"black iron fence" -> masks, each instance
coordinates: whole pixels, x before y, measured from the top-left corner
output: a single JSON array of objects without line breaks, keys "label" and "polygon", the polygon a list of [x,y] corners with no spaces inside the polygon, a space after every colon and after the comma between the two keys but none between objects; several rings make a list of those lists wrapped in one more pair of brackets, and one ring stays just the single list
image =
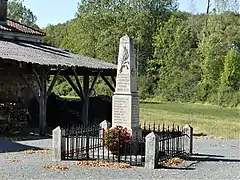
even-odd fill
[{"label": "black iron fence", "polygon": [[186,138],[186,133],[185,135],[183,127],[179,126],[175,126],[174,124],[170,127],[168,124],[167,127],[164,123],[162,126],[154,124],[148,124],[144,123],[143,128],[143,136],[145,136],[151,132],[153,132],[159,136],[159,160],[160,162],[177,156],[181,156],[185,155],[184,142],[184,138]]},{"label": "black iron fence", "polygon": [[139,135],[132,137],[127,134],[123,135],[123,131],[113,131],[109,134],[109,130],[102,129],[99,125],[86,127],[82,126],[77,126],[69,127],[65,129],[65,136],[62,137],[65,139],[64,151],[62,155],[62,160],[92,160],[110,162],[121,162],[131,164],[129,165],[143,166],[145,162],[145,138],[149,133],[153,132],[159,136],[159,161],[164,161],[172,157],[184,155],[184,141],[185,135],[182,127],[173,125],[171,128],[163,124],[162,126],[153,124],[154,125],[149,125],[143,124],[141,136]]},{"label": "black iron fence", "polygon": [[65,150],[62,156],[62,160],[93,160],[109,162],[119,162],[127,163],[134,166],[140,166],[144,165],[144,157],[145,143],[145,139],[140,137],[130,137],[128,138],[121,136],[120,131],[117,132],[114,137],[104,129],[98,126],[94,126],[84,127],[79,126],[77,127],[71,127],[66,129],[65,137]]}]

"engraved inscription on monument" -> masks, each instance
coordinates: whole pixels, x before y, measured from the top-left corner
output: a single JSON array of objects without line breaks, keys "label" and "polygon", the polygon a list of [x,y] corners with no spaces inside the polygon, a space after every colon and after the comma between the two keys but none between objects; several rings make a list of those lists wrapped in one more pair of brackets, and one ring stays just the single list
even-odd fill
[{"label": "engraved inscription on monument", "polygon": [[114,112],[113,111],[114,117],[114,123],[117,124],[126,124],[129,119],[129,114],[128,112],[130,108],[130,98],[128,97],[119,96],[115,96],[114,98],[114,102],[113,106]]},{"label": "engraved inscription on monument", "polygon": [[130,81],[129,74],[123,74],[119,75],[119,76],[117,80],[118,81],[117,88],[117,90],[116,88],[117,92],[130,92]]}]

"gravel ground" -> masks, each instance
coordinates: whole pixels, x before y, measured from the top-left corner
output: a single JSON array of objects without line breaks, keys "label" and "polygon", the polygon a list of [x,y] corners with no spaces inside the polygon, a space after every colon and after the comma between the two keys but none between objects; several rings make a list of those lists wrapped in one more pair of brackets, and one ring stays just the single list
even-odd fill
[{"label": "gravel ground", "polygon": [[[51,139],[41,139],[43,140],[19,141],[16,143],[4,140],[0,140],[0,179],[45,179],[43,180],[51,179],[58,180],[67,179],[142,179],[184,179],[188,180],[193,179],[212,179],[224,180],[231,179],[235,180],[240,179],[240,140],[194,140],[194,151],[195,155],[193,156],[180,167],[172,169],[158,169],[149,171],[141,167],[136,167],[129,169],[114,169],[90,167],[77,167],[74,162],[69,161],[57,163],[51,161],[51,154],[25,154],[24,151],[18,151],[21,149],[25,149],[34,147],[51,149]],[[62,165],[68,167],[69,171],[60,171],[44,169],[43,165]],[[21,162],[10,162],[15,159]],[[4,153],[6,150],[13,152]]]}]

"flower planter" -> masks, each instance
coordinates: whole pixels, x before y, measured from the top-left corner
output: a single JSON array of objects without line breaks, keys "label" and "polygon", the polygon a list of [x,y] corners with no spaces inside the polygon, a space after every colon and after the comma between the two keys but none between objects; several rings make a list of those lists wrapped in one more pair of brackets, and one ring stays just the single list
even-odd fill
[{"label": "flower planter", "polygon": [[124,154],[126,150],[127,150],[129,146],[127,145],[131,142],[130,141],[131,136],[129,132],[128,134],[127,128],[124,128],[120,126],[116,126],[118,127],[107,129],[104,133],[104,146],[108,148],[108,150],[112,152],[112,154],[116,155],[120,154],[120,155]]}]

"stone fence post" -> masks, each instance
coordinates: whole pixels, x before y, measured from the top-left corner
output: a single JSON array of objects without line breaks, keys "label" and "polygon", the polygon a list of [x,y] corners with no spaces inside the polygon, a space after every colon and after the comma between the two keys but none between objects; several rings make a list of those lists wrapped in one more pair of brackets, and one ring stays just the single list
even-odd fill
[{"label": "stone fence post", "polygon": [[111,127],[111,123],[106,120],[105,120],[101,122],[100,125],[101,131],[100,129],[99,136],[101,138],[103,138],[103,135],[104,131],[102,130],[106,130]]},{"label": "stone fence post", "polygon": [[61,161],[62,159],[63,152],[65,151],[66,140],[64,136],[65,136],[65,130],[61,128],[59,126],[52,131],[53,137],[52,142],[53,160],[54,161]]},{"label": "stone fence post", "polygon": [[183,131],[185,135],[184,140],[184,149],[187,154],[191,155],[193,152],[193,128],[189,125],[187,125],[183,127]]},{"label": "stone fence post", "polygon": [[155,169],[158,163],[159,153],[159,136],[153,132],[146,136],[145,153],[145,168],[150,169]]}]

